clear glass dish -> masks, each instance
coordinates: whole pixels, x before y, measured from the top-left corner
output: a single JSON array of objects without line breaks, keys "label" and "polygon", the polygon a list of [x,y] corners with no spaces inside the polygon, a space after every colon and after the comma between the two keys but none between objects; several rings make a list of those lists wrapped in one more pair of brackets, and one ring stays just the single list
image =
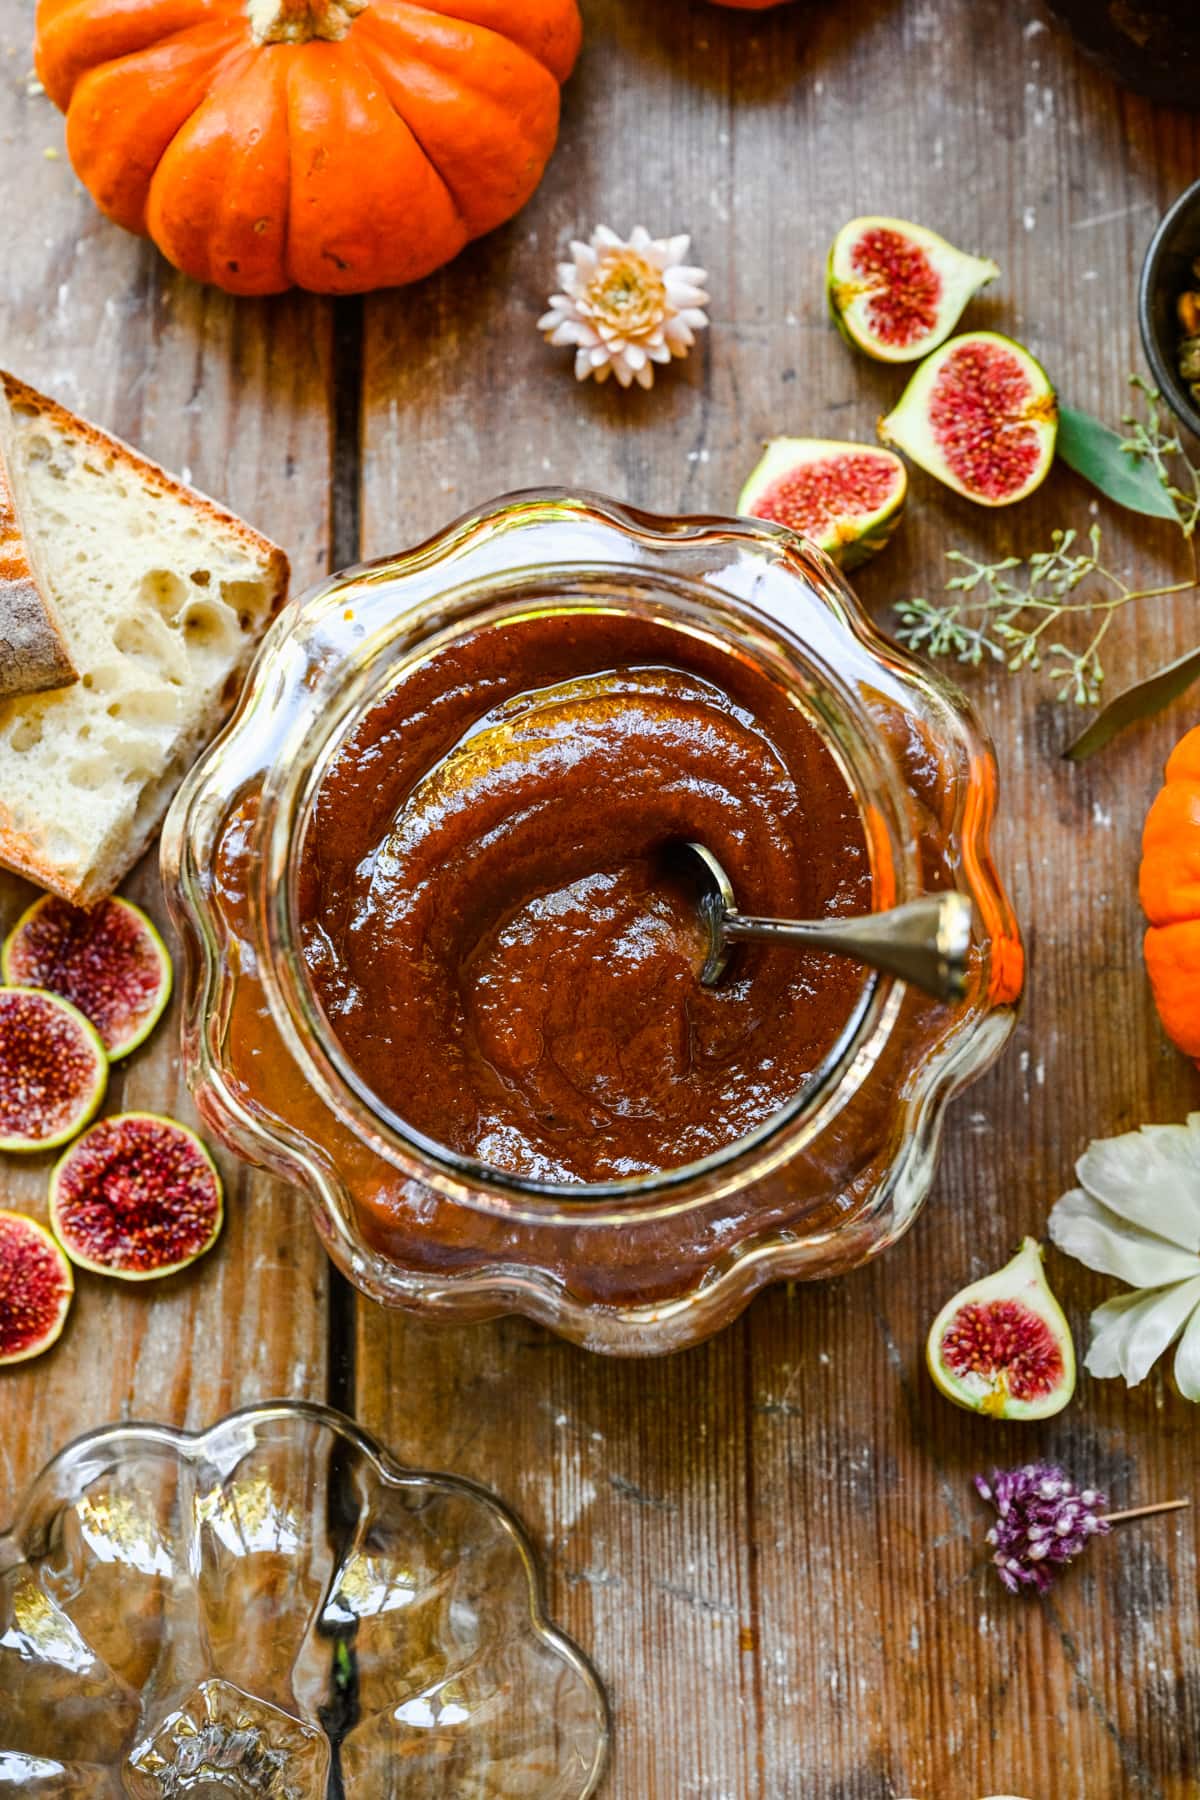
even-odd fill
[{"label": "clear glass dish", "polygon": [[117,1424],[89,1434],[63,1450],[34,1482],[0,1547],[0,1792],[51,1799],[269,1796],[279,1800],[583,1800],[598,1786],[610,1738],[605,1696],[582,1652],[545,1620],[533,1551],[518,1521],[487,1491],[460,1478],[407,1471],[348,1419],[314,1404],[279,1402],[248,1408],[195,1435],[152,1425]]},{"label": "clear glass dish", "polygon": [[[1010,1031],[1024,973],[1018,929],[990,858],[996,775],[992,751],[961,694],[877,633],[828,559],[783,529],[751,520],[653,518],[596,498],[537,492],[500,501],[403,556],[339,575],[290,605],[267,637],[236,716],[181,789],[164,831],[163,874],[187,960],[184,1053],[189,1080],[207,1124],[243,1155],[304,1189],[331,1256],[365,1294],[451,1320],[521,1312],[596,1350],[628,1354],[673,1351],[722,1327],[765,1282],[839,1274],[881,1251],[910,1225],[931,1184],[945,1104],[998,1054]],[[969,989],[962,1002],[943,1006],[887,977],[871,979],[832,1054],[793,1102],[754,1133],[698,1163],[622,1182],[569,1186],[522,1179],[430,1143],[365,1089],[325,1020],[300,951],[296,899],[308,823],[324,769],[358,722],[420,660],[466,633],[497,632],[529,613],[621,612],[749,659],[817,729],[858,804],[877,908],[954,884],[973,899],[975,921]]]}]

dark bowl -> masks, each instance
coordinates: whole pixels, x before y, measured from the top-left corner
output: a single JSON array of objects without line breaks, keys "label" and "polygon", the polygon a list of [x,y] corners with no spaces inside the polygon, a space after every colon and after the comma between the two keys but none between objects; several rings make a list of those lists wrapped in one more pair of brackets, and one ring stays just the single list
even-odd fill
[{"label": "dark bowl", "polygon": [[1144,350],[1156,383],[1178,419],[1200,437],[1200,407],[1177,372],[1177,346],[1181,334],[1176,315],[1177,298],[1190,287],[1200,289],[1200,281],[1191,267],[1200,254],[1200,181],[1195,182],[1180,195],[1161,219],[1147,250],[1141,270],[1138,301],[1139,321]]},{"label": "dark bowl", "polygon": [[1200,106],[1200,17],[1194,0],[1153,0],[1149,5],[1135,0],[1045,0],[1051,16],[1065,25],[1088,55],[1113,79],[1154,100],[1194,108]]}]

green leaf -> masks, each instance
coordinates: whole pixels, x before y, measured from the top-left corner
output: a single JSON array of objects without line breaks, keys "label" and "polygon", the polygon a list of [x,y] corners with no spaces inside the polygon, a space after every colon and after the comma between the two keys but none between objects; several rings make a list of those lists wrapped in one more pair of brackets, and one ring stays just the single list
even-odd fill
[{"label": "green leaf", "polygon": [[1124,446],[1120,435],[1090,415],[1067,406],[1060,406],[1057,454],[1069,466],[1117,504],[1142,514],[1178,521],[1178,515],[1151,462],[1131,454]]},{"label": "green leaf", "polygon": [[1187,691],[1195,681],[1200,680],[1200,647],[1157,670],[1144,680],[1127,689],[1108,704],[1069,747],[1064,754],[1068,760],[1081,761],[1102,749],[1120,732],[1133,723],[1152,716]]}]

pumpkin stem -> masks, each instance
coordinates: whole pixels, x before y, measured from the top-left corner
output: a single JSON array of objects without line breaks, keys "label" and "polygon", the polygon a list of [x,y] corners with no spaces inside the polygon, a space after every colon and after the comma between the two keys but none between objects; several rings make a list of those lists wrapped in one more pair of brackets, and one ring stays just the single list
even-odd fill
[{"label": "pumpkin stem", "polygon": [[253,37],[260,44],[283,43],[303,43],[316,39],[339,41],[347,36],[356,16],[367,8],[370,0],[247,0],[247,13]]}]

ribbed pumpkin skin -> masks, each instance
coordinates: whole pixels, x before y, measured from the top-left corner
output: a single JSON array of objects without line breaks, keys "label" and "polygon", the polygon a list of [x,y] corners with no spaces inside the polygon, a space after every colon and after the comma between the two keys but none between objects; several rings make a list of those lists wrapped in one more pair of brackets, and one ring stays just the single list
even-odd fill
[{"label": "ribbed pumpkin skin", "polygon": [[1179,742],[1167,763],[1165,785],[1156,797],[1145,823],[1139,886],[1141,902],[1150,925],[1145,937],[1145,959],[1160,1017],[1169,1035],[1184,1052],[1200,1061],[1200,730],[1197,726]]},{"label": "ribbed pumpkin skin", "polygon": [[259,43],[252,33],[243,0],[39,0],[35,62],[47,91],[66,116],[71,162],[101,209],[125,228],[151,237],[171,262],[194,278],[246,296],[275,293],[294,285],[325,293],[352,293],[414,281],[451,259],[468,241],[510,219],[537,187],[557,137],[560,89],[578,54],[581,26],[576,0],[371,0],[340,41]]}]

